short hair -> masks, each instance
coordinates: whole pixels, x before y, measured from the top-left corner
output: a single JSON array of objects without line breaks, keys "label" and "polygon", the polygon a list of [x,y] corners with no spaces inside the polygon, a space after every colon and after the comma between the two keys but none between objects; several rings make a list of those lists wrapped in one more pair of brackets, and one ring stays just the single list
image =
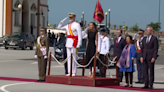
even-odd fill
[{"label": "short hair", "polygon": [[151,31],[153,31],[153,27],[149,26],[146,28],[151,28]]}]

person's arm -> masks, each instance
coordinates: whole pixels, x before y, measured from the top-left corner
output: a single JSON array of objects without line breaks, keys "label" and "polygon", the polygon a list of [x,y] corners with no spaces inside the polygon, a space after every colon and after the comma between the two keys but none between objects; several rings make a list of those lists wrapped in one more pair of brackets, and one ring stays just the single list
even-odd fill
[{"label": "person's arm", "polygon": [[136,53],[136,48],[134,44],[133,43],[131,48],[132,52],[131,50],[132,54],[131,57],[132,55],[132,60],[134,60]]},{"label": "person's arm", "polygon": [[109,39],[110,38],[106,37],[106,54],[108,54],[109,53],[110,43]]},{"label": "person's arm", "polygon": [[82,33],[81,29],[82,31],[80,24],[78,24],[77,27],[76,31],[77,29],[78,38],[78,42],[76,48],[80,48],[80,47],[82,44]]},{"label": "person's arm", "polygon": [[69,18],[67,17],[61,21],[58,26],[58,29],[65,30],[67,26],[68,25],[64,26],[63,27],[64,22]]},{"label": "person's arm", "polygon": [[88,27],[83,31],[82,32],[82,37],[83,39],[87,38],[87,36],[86,32],[88,31],[89,27]]},{"label": "person's arm", "polygon": [[46,48],[47,52],[46,50],[46,55],[48,58],[49,48],[49,38],[47,36],[46,43]]},{"label": "person's arm", "polygon": [[114,38],[114,42],[113,51],[113,59],[116,55],[116,50],[115,52],[116,46],[116,40]]},{"label": "person's arm", "polygon": [[144,46],[144,38],[143,38],[141,46],[141,58],[143,58],[143,54]]},{"label": "person's arm", "polygon": [[88,39],[87,37],[86,48],[87,50],[89,40]]},{"label": "person's arm", "polygon": [[156,59],[157,59],[158,53],[158,49],[159,45],[158,47],[158,41],[156,37],[153,38],[155,38],[154,41],[154,49],[153,58]]},{"label": "person's arm", "polygon": [[98,33],[97,31],[96,38],[96,53],[98,53]]},{"label": "person's arm", "polygon": [[[36,46],[35,55],[37,55],[38,51],[38,42],[35,42],[37,43]],[[38,37],[37,40],[38,41]]]}]

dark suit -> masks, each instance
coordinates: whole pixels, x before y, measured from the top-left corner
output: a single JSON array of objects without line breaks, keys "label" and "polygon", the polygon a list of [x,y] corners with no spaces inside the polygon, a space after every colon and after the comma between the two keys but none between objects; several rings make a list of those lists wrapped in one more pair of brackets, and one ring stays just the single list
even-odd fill
[{"label": "dark suit", "polygon": [[61,35],[59,39],[58,38],[57,36],[56,40],[56,46],[62,43],[64,39]]},{"label": "dark suit", "polygon": [[[118,60],[120,58],[122,51],[124,48],[126,44],[126,43],[125,39],[121,37],[121,38],[118,44],[116,46],[117,37],[114,41],[114,46],[113,57],[118,56]],[[118,77],[120,80],[121,81],[122,81],[123,75],[123,73],[119,71],[118,76]]]},{"label": "dark suit", "polygon": [[[143,58],[144,66],[144,72],[145,82],[145,86],[151,85],[149,86],[152,87],[154,82],[154,63],[156,62],[152,63],[151,64],[151,59],[153,58],[157,59],[158,53],[158,41],[156,37],[152,35],[152,36],[149,42],[147,44],[146,42],[147,36],[143,38],[145,39],[142,40],[141,56]],[[148,70],[150,69],[150,71],[148,74]],[[150,76],[149,74],[150,72]],[[149,79],[150,77],[150,81]]]}]

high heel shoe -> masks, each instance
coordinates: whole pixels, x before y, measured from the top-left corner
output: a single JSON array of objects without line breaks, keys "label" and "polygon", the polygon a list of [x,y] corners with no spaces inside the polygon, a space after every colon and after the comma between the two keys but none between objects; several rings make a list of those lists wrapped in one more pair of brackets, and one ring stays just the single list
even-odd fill
[{"label": "high heel shoe", "polygon": [[130,85],[127,84],[123,87],[128,87]]},{"label": "high heel shoe", "polygon": [[132,88],[133,87],[131,83],[129,86],[129,88]]}]

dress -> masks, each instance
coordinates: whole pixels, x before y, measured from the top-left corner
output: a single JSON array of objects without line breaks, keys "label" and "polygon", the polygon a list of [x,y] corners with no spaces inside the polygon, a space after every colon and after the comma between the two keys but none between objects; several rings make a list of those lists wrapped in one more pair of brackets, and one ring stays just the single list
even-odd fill
[{"label": "dress", "polygon": [[[96,43],[95,42],[96,38],[95,40],[97,32],[95,32],[89,31],[88,34],[88,44],[86,52],[86,64],[88,64],[91,58],[95,55],[96,51]],[[94,63],[94,59],[93,58],[91,65],[90,63],[89,67],[92,67]]]}]

